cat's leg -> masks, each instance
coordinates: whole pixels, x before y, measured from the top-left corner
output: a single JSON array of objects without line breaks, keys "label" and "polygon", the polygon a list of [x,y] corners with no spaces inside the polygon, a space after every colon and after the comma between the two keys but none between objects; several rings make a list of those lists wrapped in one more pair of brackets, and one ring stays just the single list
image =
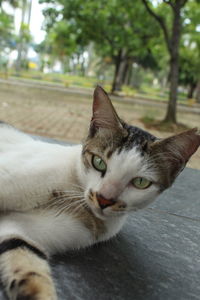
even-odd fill
[{"label": "cat's leg", "polygon": [[[39,246],[27,238],[13,222],[13,224],[8,222],[0,222],[0,260],[1,280],[8,296],[9,300],[53,300],[57,299],[54,284],[51,275],[51,273],[46,254]],[[11,234],[12,230],[14,234]]]}]

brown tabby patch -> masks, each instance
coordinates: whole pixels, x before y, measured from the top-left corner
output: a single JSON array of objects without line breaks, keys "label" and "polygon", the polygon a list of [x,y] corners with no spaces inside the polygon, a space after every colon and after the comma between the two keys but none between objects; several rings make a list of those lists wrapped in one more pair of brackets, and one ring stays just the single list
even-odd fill
[{"label": "brown tabby patch", "polygon": [[91,166],[91,154],[95,154],[100,156],[101,157],[106,161],[110,158],[112,154],[118,150],[123,144],[124,138],[127,134],[127,132],[122,130],[118,130],[100,129],[100,130],[96,132],[95,136],[91,138],[90,136],[88,137],[83,146],[82,156],[84,165],[88,170]]}]

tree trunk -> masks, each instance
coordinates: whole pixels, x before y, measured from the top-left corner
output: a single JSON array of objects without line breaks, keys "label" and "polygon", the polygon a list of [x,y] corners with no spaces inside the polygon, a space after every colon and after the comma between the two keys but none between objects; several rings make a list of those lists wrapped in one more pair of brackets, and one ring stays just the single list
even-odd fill
[{"label": "tree trunk", "polygon": [[123,79],[123,84],[128,85],[130,85],[131,78],[132,68],[132,62],[133,64],[132,60],[127,60],[126,64],[126,68],[124,72]]},{"label": "tree trunk", "polygon": [[170,64],[170,89],[168,105],[167,112],[164,121],[167,122],[171,122],[176,123],[176,105],[177,101],[178,83],[178,75],[179,69],[178,71],[179,65],[178,67],[178,62],[177,57],[174,61],[174,59],[171,59]]},{"label": "tree trunk", "polygon": [[129,68],[129,63],[127,59],[126,59],[124,68],[122,78],[122,83],[126,85],[127,83],[127,76]]},{"label": "tree trunk", "polygon": [[112,90],[111,91],[112,93],[116,91],[120,91],[122,87],[124,77],[124,73],[126,66],[126,51],[127,50],[123,49],[121,50],[120,50],[116,59],[115,70],[114,78],[112,86]]},{"label": "tree trunk", "polygon": [[196,93],[195,99],[198,101],[196,102],[200,104],[200,79],[197,84]]},{"label": "tree trunk", "polygon": [[81,68],[81,76],[85,76],[85,61],[84,57],[82,57]]},{"label": "tree trunk", "polygon": [[196,88],[197,84],[196,82],[192,82],[189,86],[187,97],[187,99],[192,99],[193,97],[194,92]]},{"label": "tree trunk", "polygon": [[20,41],[17,47],[18,55],[17,54],[16,66],[16,70],[18,73],[21,69],[22,61],[22,56],[24,48],[23,33],[23,27],[25,22],[26,6],[26,0],[23,0],[22,3],[22,12],[21,21],[19,37],[20,37]]},{"label": "tree trunk", "polygon": [[177,98],[178,88],[179,66],[179,48],[181,32],[181,9],[180,5],[176,4],[178,5],[174,8],[173,24],[172,31],[172,35],[169,47],[170,57],[170,70],[169,74],[170,84],[170,89],[168,106],[166,115],[164,120],[165,122],[169,122],[176,123],[176,110]]}]

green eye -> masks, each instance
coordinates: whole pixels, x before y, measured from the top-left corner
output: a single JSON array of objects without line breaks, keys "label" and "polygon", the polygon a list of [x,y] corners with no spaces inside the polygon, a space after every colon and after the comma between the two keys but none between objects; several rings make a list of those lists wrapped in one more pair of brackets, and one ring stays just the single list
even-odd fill
[{"label": "green eye", "polygon": [[92,164],[94,168],[98,171],[103,172],[101,173],[105,173],[107,168],[106,163],[101,159],[102,158],[96,155],[93,155],[92,158]]},{"label": "green eye", "polygon": [[153,183],[152,182],[145,178],[141,177],[137,177],[133,179],[131,183],[137,188],[140,189],[145,189],[149,187],[151,187],[149,186]]}]

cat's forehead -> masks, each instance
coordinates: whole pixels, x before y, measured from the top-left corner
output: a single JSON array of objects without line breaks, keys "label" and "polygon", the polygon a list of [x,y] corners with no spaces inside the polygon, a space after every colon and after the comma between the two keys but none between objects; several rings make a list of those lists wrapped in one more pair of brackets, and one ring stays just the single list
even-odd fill
[{"label": "cat's forehead", "polygon": [[125,123],[123,123],[123,127],[127,132],[128,133],[126,137],[123,141],[123,148],[127,149],[131,149],[135,147],[138,147],[142,152],[145,151],[145,146],[147,143],[151,143],[155,141],[156,139],[156,137],[144,130],[135,126],[132,126]]},{"label": "cat's forehead", "polygon": [[147,155],[144,156],[141,152],[139,148],[135,146],[134,146],[130,149],[128,149],[124,148],[121,152],[117,151],[113,153],[113,154],[108,161],[108,168],[111,173],[116,175],[117,173],[117,177],[126,179],[128,178],[130,179],[134,177],[144,177],[154,180],[152,181],[157,181],[157,173],[154,166],[151,164],[149,164],[149,156]]},{"label": "cat's forehead", "polygon": [[137,173],[140,171],[143,165],[143,161],[144,159],[137,147],[133,147],[133,148],[128,150],[124,148],[121,152],[117,151],[113,153],[109,160],[109,165],[111,169],[115,171],[118,170],[119,173],[123,173],[123,172],[128,174],[130,170],[131,174],[133,171]]},{"label": "cat's forehead", "polygon": [[96,133],[94,137],[89,137],[86,141],[84,145],[85,149],[93,151],[100,154],[102,153],[107,156],[108,159],[117,149],[119,149],[123,144],[123,136],[122,132],[118,131],[115,131],[107,129],[99,129],[97,133]]},{"label": "cat's forehead", "polygon": [[129,151],[137,148],[141,155],[146,151],[146,145],[155,141],[156,137],[145,131],[137,127],[129,125],[125,123],[121,123],[123,124],[123,130],[116,131],[105,129],[101,129],[97,132],[95,136],[87,140],[86,144],[87,148],[88,146],[94,150],[96,150],[101,153],[106,153],[107,158],[110,158],[112,154],[116,152],[119,153],[123,152],[124,150]]}]

